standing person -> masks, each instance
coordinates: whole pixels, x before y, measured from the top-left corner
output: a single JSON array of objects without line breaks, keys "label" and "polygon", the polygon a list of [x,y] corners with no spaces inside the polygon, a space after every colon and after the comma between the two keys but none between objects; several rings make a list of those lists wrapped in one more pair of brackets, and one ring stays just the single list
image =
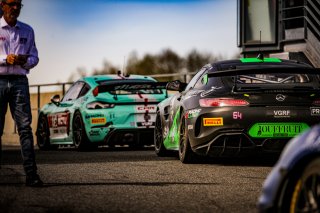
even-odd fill
[{"label": "standing person", "polygon": [[28,78],[25,76],[30,73],[30,69],[36,66],[39,61],[37,49],[35,45],[34,31],[30,26],[17,20],[20,14],[22,6],[22,0],[1,0],[0,5],[3,12],[3,16],[0,20],[0,145],[3,132],[6,112],[9,105],[12,116],[17,126],[20,139],[22,157],[24,170],[26,174],[26,186],[42,186],[43,183],[37,173],[37,168],[35,159],[33,133],[31,127],[32,116],[31,111]]}]

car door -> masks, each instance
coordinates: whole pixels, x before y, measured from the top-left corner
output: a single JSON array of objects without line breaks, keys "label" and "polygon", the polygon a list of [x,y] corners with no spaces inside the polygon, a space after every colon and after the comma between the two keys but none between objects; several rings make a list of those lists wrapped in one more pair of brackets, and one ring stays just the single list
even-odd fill
[{"label": "car door", "polygon": [[181,110],[184,107],[182,101],[186,99],[188,94],[189,96],[192,92],[193,88],[199,79],[207,69],[202,68],[191,80],[188,84],[185,90],[175,94],[170,98],[170,103],[165,111],[169,111],[169,132],[166,139],[164,143],[165,143],[167,148],[177,148],[179,143],[177,135],[179,127],[181,115]]},{"label": "car door", "polygon": [[57,106],[51,113],[47,115],[50,134],[50,138],[54,143],[55,139],[60,141],[63,140],[67,142],[72,141],[72,137],[70,133],[71,129],[71,121],[73,114],[77,108],[77,104],[76,103],[83,93],[86,83],[82,81],[78,81],[71,86],[62,99],[57,105]]}]

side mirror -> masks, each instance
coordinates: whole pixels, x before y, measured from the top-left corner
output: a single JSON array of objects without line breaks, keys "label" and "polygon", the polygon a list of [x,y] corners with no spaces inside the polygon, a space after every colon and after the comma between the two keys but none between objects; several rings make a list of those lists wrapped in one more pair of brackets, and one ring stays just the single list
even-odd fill
[{"label": "side mirror", "polygon": [[57,94],[53,96],[52,95],[51,101],[52,103],[58,106],[60,105],[60,96],[61,95]]},{"label": "side mirror", "polygon": [[175,81],[168,82],[166,86],[167,91],[168,90],[177,91],[181,92],[182,91],[186,88],[187,84],[188,83],[184,83],[179,80],[175,80]]}]

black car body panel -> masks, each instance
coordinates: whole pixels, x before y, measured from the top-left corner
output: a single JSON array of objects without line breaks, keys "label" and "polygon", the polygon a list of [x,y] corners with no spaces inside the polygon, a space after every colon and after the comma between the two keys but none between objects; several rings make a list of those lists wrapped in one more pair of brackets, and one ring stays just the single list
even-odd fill
[{"label": "black car body panel", "polygon": [[[275,59],[253,59],[248,61],[244,60],[229,60],[206,65],[195,75],[183,91],[177,93],[158,104],[158,111],[163,137],[162,143],[167,150],[178,150],[181,145],[180,136],[181,120],[185,119],[185,127],[189,144],[192,151],[200,155],[220,156],[229,155],[234,156],[248,151],[257,150],[280,153],[288,141],[293,137],[303,132],[313,125],[319,123],[320,113],[320,97],[319,70],[308,65],[294,61]],[[166,88],[181,88],[178,81],[174,81],[175,87],[171,85]]]}]

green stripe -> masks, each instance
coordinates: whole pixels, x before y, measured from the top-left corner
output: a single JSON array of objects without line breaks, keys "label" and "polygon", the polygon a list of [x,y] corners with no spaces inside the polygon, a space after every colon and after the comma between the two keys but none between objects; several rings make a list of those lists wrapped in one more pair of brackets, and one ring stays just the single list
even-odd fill
[{"label": "green stripe", "polygon": [[281,59],[275,58],[264,58],[263,60],[256,58],[242,58],[239,60],[243,63],[248,63],[259,62],[257,63],[264,62],[275,62],[277,63],[282,62]]}]

